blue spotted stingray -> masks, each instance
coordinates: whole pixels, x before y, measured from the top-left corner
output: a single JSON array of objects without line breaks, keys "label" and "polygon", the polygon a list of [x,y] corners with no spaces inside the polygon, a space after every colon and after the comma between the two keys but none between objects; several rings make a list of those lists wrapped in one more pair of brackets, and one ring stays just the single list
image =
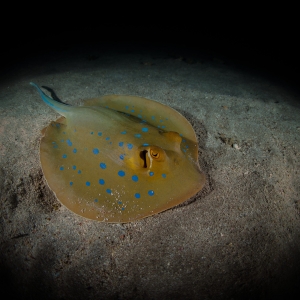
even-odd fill
[{"label": "blue spotted stingray", "polygon": [[61,202],[69,209],[77,214],[90,219],[107,222],[131,222],[161,212],[185,201],[202,189],[205,182],[205,177],[199,168],[198,159],[198,147],[195,133],[190,123],[179,113],[173,109],[158,102],[137,96],[115,95],[110,95],[84,101],[83,106],[72,106],[56,101],[49,97],[34,83],[30,83],[39,93],[43,101],[62,116],[43,130],[43,135],[40,145],[40,157],[43,173],[49,186]]}]

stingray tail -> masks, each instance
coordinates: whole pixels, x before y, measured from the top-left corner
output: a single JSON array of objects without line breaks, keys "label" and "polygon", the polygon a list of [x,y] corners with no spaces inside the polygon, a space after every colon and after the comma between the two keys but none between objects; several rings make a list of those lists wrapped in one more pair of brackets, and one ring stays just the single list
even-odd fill
[{"label": "stingray tail", "polygon": [[40,95],[40,96],[45,103],[60,114],[64,116],[66,116],[66,114],[72,110],[72,106],[71,105],[56,101],[48,96],[42,91],[38,85],[32,82],[30,82],[30,85],[34,86],[37,90]]}]

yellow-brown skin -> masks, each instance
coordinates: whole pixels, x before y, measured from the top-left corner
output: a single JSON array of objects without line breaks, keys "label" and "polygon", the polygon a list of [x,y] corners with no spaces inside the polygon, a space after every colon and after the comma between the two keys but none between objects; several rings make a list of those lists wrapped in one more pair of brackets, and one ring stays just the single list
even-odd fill
[{"label": "yellow-brown skin", "polygon": [[[84,217],[107,222],[128,222],[143,218],[168,209],[183,202],[192,196],[202,188],[205,182],[205,177],[199,168],[197,142],[193,128],[183,116],[171,108],[154,101],[134,96],[113,95],[85,101],[84,106],[74,107],[66,115],[49,125],[44,132],[44,136],[41,141],[40,152],[42,168],[48,184],[61,202],[72,211]],[[100,163],[105,163],[105,170],[100,167]],[[100,184],[101,179],[105,180],[105,184]],[[96,154],[92,152],[96,149],[100,151]],[[156,124],[165,124],[163,128]],[[137,181],[133,180],[134,176],[138,177]],[[140,113],[144,121],[141,123]],[[129,111],[134,107],[134,112]],[[101,131],[101,136],[96,135]],[[133,145],[130,150],[128,145]],[[122,176],[117,174],[122,171]],[[142,135],[138,138],[134,135]],[[148,132],[143,131],[146,127]],[[76,153],[73,152],[76,147]]]}]

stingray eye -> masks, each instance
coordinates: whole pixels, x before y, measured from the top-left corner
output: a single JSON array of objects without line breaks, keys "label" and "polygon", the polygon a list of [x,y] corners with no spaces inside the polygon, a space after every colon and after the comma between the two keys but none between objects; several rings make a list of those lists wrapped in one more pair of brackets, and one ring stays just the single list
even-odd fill
[{"label": "stingray eye", "polygon": [[151,149],[150,152],[151,157],[155,159],[159,159],[160,155],[161,154],[157,151],[155,151]]}]

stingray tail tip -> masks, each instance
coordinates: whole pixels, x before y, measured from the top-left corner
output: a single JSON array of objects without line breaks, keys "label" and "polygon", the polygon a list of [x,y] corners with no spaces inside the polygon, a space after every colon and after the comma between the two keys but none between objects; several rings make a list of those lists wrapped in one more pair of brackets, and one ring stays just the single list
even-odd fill
[{"label": "stingray tail tip", "polygon": [[44,93],[38,85],[32,82],[29,84],[36,88],[42,100],[49,106],[60,114],[65,116],[65,112],[66,114],[70,109],[71,108],[67,109],[69,105],[62,103],[59,102],[51,98]]}]

